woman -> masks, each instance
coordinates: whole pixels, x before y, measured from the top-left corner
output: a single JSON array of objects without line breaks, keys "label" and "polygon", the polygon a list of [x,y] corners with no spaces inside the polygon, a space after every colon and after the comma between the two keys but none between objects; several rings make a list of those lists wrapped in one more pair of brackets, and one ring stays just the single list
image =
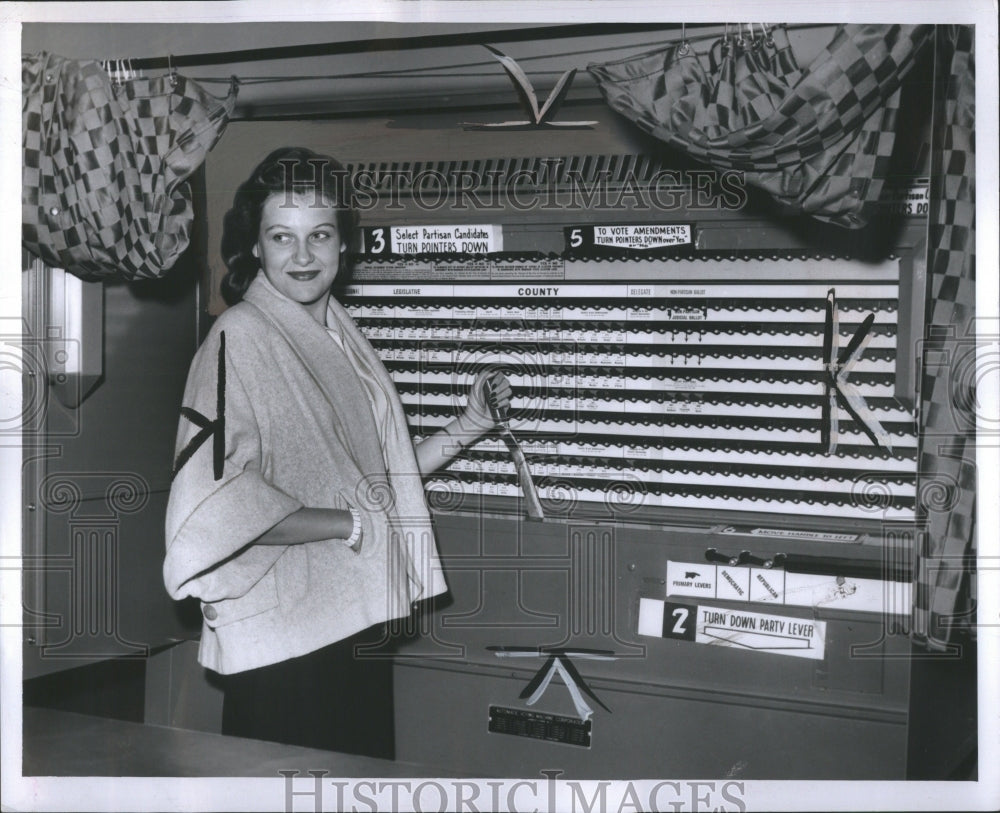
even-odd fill
[{"label": "woman", "polygon": [[489,384],[503,404],[509,403],[510,385],[502,374],[482,372],[473,384],[467,408],[457,420],[413,448],[398,395],[384,366],[330,290],[343,273],[356,225],[347,173],[338,162],[305,149],[287,148],[270,153],[239,188],[224,223],[222,247],[228,270],[222,289],[232,306],[216,321],[192,363],[185,392],[166,526],[165,584],[173,598],[199,597],[205,619],[198,660],[224,677],[223,733],[392,757],[391,661],[358,651],[384,640],[385,622],[408,615],[414,602],[445,591],[420,478],[437,468],[493,425],[482,388]]}]

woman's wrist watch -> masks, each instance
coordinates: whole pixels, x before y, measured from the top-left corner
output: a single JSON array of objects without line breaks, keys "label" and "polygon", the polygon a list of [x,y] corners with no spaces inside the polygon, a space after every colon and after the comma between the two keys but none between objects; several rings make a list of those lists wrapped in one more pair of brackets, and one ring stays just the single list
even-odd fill
[{"label": "woman's wrist watch", "polygon": [[360,551],[362,544],[363,531],[360,513],[352,506],[347,507],[352,517],[352,530],[350,536],[345,540],[345,544],[352,549],[356,553]]}]

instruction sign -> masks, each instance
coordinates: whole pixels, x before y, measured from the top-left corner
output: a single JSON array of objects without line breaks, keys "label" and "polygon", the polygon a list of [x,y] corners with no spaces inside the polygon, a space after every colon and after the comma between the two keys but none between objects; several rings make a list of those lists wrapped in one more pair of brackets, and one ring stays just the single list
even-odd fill
[{"label": "instruction sign", "polygon": [[744,535],[788,539],[803,539],[817,541],[841,543],[853,543],[861,541],[862,535],[858,533],[839,533],[823,531],[816,531],[801,529],[784,529],[764,527],[728,525],[722,528],[720,533],[732,535]]},{"label": "instruction sign", "polygon": [[705,562],[681,562],[669,560],[667,564],[666,595],[671,598],[680,596],[796,606],[823,607],[865,612],[906,615],[910,612],[913,588],[910,582],[789,572],[779,567],[771,568],[752,566],[717,564]]},{"label": "instruction sign", "polygon": [[825,657],[826,621],[758,613],[732,608],[704,606],[642,598],[640,602],[637,632],[641,635],[684,640],[707,645],[727,647],[780,655],[819,660]]},{"label": "instruction sign", "polygon": [[930,187],[929,178],[916,178],[910,186],[888,185],[883,190],[879,203],[882,209],[896,214],[911,215],[927,215],[929,211],[930,199]]},{"label": "instruction sign", "polygon": [[566,248],[572,251],[585,251],[596,248],[645,251],[671,248],[692,245],[694,229],[692,224],[624,224],[592,225],[569,227],[565,228]]},{"label": "instruction sign", "polygon": [[498,225],[413,225],[409,226],[385,226],[367,227],[362,230],[363,240],[362,253],[371,256],[389,255],[466,254],[480,255],[503,251],[502,227]]}]

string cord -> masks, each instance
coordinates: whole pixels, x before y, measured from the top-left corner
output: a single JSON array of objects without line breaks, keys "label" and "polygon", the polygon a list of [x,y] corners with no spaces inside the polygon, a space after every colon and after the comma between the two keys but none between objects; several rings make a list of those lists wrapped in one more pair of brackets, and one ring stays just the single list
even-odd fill
[{"label": "string cord", "polygon": [[[308,81],[340,81],[356,79],[417,79],[462,77],[479,78],[490,78],[496,75],[495,70],[469,71],[463,69],[476,68],[493,68],[496,62],[485,60],[475,62],[453,63],[430,66],[389,70],[362,71],[326,74],[266,75],[238,76],[240,85],[271,84]],[[714,30],[710,33],[689,35],[683,23],[680,35],[656,40],[594,49],[572,50],[517,58],[520,64],[546,60],[646,48],[657,50],[677,44],[690,49],[691,44],[729,38],[733,36],[729,29],[730,23],[725,23],[725,31]],[[771,33],[776,26],[787,30],[813,29],[832,25],[827,23],[767,25],[759,22],[762,32],[762,40],[771,45]],[[232,76],[191,76],[193,80],[200,83],[231,83]],[[531,71],[529,75],[538,77],[559,76],[566,72],[564,68],[557,70],[545,70]],[[176,74],[177,70],[175,65],[169,72]],[[751,33],[750,40],[758,36]],[[742,24],[739,35],[743,37]]]}]

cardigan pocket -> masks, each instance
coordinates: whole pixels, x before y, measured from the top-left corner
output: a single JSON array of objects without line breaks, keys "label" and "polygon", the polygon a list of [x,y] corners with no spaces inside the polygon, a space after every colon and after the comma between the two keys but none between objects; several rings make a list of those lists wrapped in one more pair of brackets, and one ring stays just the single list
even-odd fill
[{"label": "cardigan pocket", "polygon": [[249,591],[240,597],[201,604],[206,626],[213,629],[231,624],[271,610],[279,604],[274,567],[271,567],[265,574]]}]

